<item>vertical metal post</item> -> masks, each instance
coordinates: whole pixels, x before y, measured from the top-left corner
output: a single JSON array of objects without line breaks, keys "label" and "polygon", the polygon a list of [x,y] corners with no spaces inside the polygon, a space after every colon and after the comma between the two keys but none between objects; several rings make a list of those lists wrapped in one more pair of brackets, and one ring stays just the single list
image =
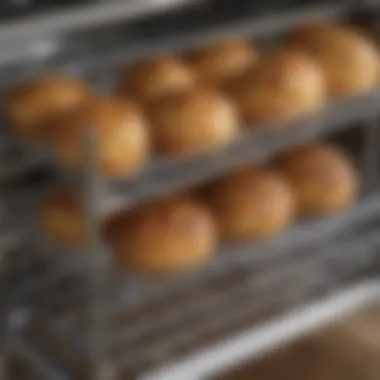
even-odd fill
[{"label": "vertical metal post", "polygon": [[107,258],[106,252],[102,243],[101,230],[101,217],[100,208],[103,196],[103,185],[98,168],[98,137],[95,129],[89,128],[84,137],[85,139],[84,150],[86,165],[84,176],[83,192],[88,234],[88,265],[89,307],[88,339],[90,358],[90,363],[89,380],[109,380],[113,378],[113,372],[109,361],[107,358],[106,345],[107,299],[106,294],[108,282],[108,272],[109,264]]},{"label": "vertical metal post", "polygon": [[[9,370],[9,355],[7,333],[7,327],[9,315],[8,310],[7,299],[3,293],[0,297],[0,379],[10,379],[11,377]],[[8,251],[5,248],[0,254],[0,285],[4,290],[4,286],[3,282],[6,263],[5,257]]]},{"label": "vertical metal post", "polygon": [[10,379],[9,366],[9,354],[7,344],[7,336],[6,331],[8,314],[2,304],[0,312],[1,313],[0,320],[1,325],[0,326],[1,331],[0,336],[0,379]]},{"label": "vertical metal post", "polygon": [[366,192],[373,192],[377,190],[379,183],[379,174],[380,146],[380,141],[379,120],[376,115],[372,115],[366,120],[366,124],[363,129],[364,136],[363,157],[363,162],[364,184]]}]

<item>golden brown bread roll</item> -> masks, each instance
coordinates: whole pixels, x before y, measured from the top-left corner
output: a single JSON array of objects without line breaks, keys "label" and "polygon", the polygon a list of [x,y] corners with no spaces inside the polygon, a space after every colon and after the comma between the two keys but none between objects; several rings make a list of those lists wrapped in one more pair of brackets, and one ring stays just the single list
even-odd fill
[{"label": "golden brown bread roll", "polygon": [[236,86],[232,93],[243,117],[246,122],[251,124],[281,120],[302,116],[319,109],[325,104],[325,81],[322,71],[316,63],[306,56],[298,52],[290,50],[282,50],[266,57],[261,61],[257,68],[243,77]]},{"label": "golden brown bread roll", "polygon": [[202,80],[206,80],[209,84],[223,85],[239,77],[258,62],[259,56],[258,50],[250,42],[243,39],[229,39],[201,49],[188,54],[189,62],[193,68]]},{"label": "golden brown bread roll", "polygon": [[255,168],[241,170],[218,181],[206,191],[205,196],[206,201],[215,217],[221,236],[229,240],[259,239],[271,237],[285,229],[293,219],[294,207],[292,191],[289,185],[280,177],[273,173]]},{"label": "golden brown bread roll", "polygon": [[131,67],[126,69],[123,75],[121,86],[121,93],[134,98],[142,102],[150,102],[155,101],[161,98],[178,94],[193,88],[196,83],[196,75],[186,64],[179,59],[170,56],[148,59],[137,63]]},{"label": "golden brown bread roll", "polygon": [[28,137],[39,137],[40,129],[48,121],[72,110],[90,99],[93,95],[90,89],[83,83],[72,78],[53,76],[47,76],[45,77],[36,79],[18,86],[11,91],[7,100],[5,108],[6,115],[13,127],[20,135]]},{"label": "golden brown bread roll", "polygon": [[174,198],[169,200],[153,203],[122,217],[110,224],[108,236],[117,256],[127,269],[138,272],[163,274],[184,271],[200,265],[210,258],[215,248],[217,241],[214,222],[209,212],[202,205],[187,199]]},{"label": "golden brown bread roll", "polygon": [[152,134],[157,148],[160,152],[172,155],[185,155],[223,146],[230,142],[237,136],[239,123],[237,114],[231,102],[218,92],[207,89],[196,89],[175,97],[168,98],[161,102],[152,110],[151,115]]},{"label": "golden brown bread roll", "polygon": [[137,106],[130,102],[114,98],[98,98],[61,118],[55,125],[55,129],[46,136],[46,141],[64,164],[77,169],[83,168],[83,149],[84,133],[87,128],[94,128],[98,134],[99,168],[102,173],[107,176],[112,177],[134,174],[146,162],[149,148],[148,128],[144,117]]},{"label": "golden brown bread roll", "polygon": [[43,232],[56,243],[67,248],[78,248],[84,245],[86,239],[85,220],[80,204],[69,191],[61,190],[54,193],[46,199],[42,207],[40,215],[40,221]]},{"label": "golden brown bread roll", "polygon": [[315,60],[316,60],[321,67],[327,79],[328,88],[330,96],[336,96],[348,94],[354,94],[373,89],[379,81],[379,54],[375,45],[368,39],[352,28],[330,24],[317,24],[309,26],[303,27],[296,30],[288,37],[288,44],[302,50]]},{"label": "golden brown bread roll", "polygon": [[355,171],[348,159],[344,154],[337,149],[327,145],[315,144],[296,147],[285,152],[278,157],[275,161],[275,166],[289,182],[292,186],[295,196],[298,211],[302,213],[309,214],[328,213],[338,211],[351,205],[356,199],[358,187],[358,182]]}]

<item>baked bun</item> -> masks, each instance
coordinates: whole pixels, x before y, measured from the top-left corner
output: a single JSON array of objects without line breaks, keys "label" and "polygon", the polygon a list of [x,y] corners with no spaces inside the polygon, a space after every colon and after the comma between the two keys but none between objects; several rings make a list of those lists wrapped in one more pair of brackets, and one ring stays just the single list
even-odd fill
[{"label": "baked bun", "polygon": [[253,168],[239,171],[218,181],[206,191],[205,196],[206,201],[214,215],[221,236],[228,240],[262,239],[270,237],[284,230],[293,219],[293,196],[290,186],[280,177],[268,171]]},{"label": "baked bun", "polygon": [[157,148],[160,152],[172,155],[185,155],[223,146],[229,143],[237,136],[239,123],[237,114],[231,102],[222,95],[215,91],[207,89],[197,89],[175,97],[168,98],[161,102],[152,110],[151,115],[152,132]]},{"label": "baked bun", "polygon": [[68,190],[58,190],[47,198],[41,208],[40,219],[41,227],[46,236],[59,245],[68,248],[78,248],[84,245],[86,240],[85,219],[80,204]]},{"label": "baked bun", "polygon": [[41,127],[45,125],[47,121],[59,117],[63,114],[81,105],[90,99],[93,95],[89,87],[76,79],[56,76],[47,76],[42,78],[36,79],[18,86],[11,91],[5,105],[5,113],[15,131],[20,135],[30,138],[39,137]]},{"label": "baked bun", "polygon": [[259,55],[258,50],[248,41],[241,39],[229,39],[193,52],[188,55],[188,60],[192,67],[197,73],[201,79],[211,84],[222,85],[232,81],[240,76],[255,65],[258,61]]},{"label": "baked bun", "polygon": [[149,144],[148,129],[145,119],[137,106],[130,102],[114,98],[98,98],[82,107],[77,109],[61,118],[55,125],[55,129],[46,136],[46,141],[64,164],[77,169],[83,169],[83,152],[84,134],[87,128],[94,128],[98,135],[99,166],[101,173],[109,177],[115,177],[134,174],[147,160]]},{"label": "baked bun", "polygon": [[320,214],[339,211],[348,207],[356,200],[358,187],[358,182],[354,168],[344,154],[337,149],[327,145],[314,144],[302,146],[291,149],[280,155],[275,162],[275,165],[280,172],[289,182],[292,186],[295,195],[298,211],[307,214]]},{"label": "baked bun", "polygon": [[306,115],[321,108],[325,103],[325,81],[322,71],[316,63],[301,53],[290,50],[284,50],[270,55],[264,58],[255,70],[247,74],[235,87],[232,93],[243,117],[246,122],[251,124],[284,120]]},{"label": "baked bun", "polygon": [[164,57],[157,57],[140,62],[126,69],[124,72],[121,85],[121,93],[145,103],[155,101],[164,97],[170,96],[184,92],[194,87],[196,83],[196,76],[192,70],[183,62],[180,59],[170,56]]},{"label": "baked bun", "polygon": [[294,31],[288,38],[288,44],[301,50],[306,53],[315,60],[321,67],[327,79],[328,88],[330,96],[336,96],[359,93],[373,89],[377,85],[379,78],[379,54],[375,45],[368,39],[352,28],[337,25],[319,24],[307,26]]},{"label": "baked bun", "polygon": [[118,257],[128,270],[145,273],[155,273],[159,274],[179,272],[201,265],[212,255],[216,246],[217,239],[213,220],[209,212],[201,205],[191,200],[175,198],[170,200],[158,202],[143,207],[111,223],[108,235]]}]

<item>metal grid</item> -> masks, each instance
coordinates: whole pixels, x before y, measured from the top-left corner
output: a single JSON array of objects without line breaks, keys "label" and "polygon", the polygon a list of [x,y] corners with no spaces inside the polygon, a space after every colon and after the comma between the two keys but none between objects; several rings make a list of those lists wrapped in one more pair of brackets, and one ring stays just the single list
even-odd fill
[{"label": "metal grid", "polygon": [[[376,191],[378,182],[377,148],[378,134],[377,129],[379,92],[334,103],[322,114],[284,126],[284,132],[251,133],[224,150],[174,163],[163,158],[140,174],[137,179],[105,184],[96,172],[95,136],[86,136],[88,167],[84,191],[92,239],[90,264],[84,254],[78,259],[66,260],[67,255],[46,259],[51,251],[39,245],[33,233],[23,233],[18,245],[13,247],[12,256],[22,258],[23,267],[10,271],[11,276],[4,279],[12,290],[7,296],[11,306],[7,340],[16,354],[32,365],[42,378],[52,380],[107,379],[116,371],[146,379],[172,379],[199,380],[246,357],[250,353],[258,355],[296,334],[287,330],[296,317],[287,316],[267,325],[261,325],[266,321],[333,291],[353,285],[352,292],[337,295],[335,302],[345,311],[358,304],[378,297],[378,282],[362,282],[379,274],[376,257],[380,241],[377,227],[380,213],[380,199]],[[364,178],[367,188],[362,200],[351,210],[325,220],[301,222],[285,235],[265,243],[222,247],[215,261],[198,273],[157,282],[138,279],[118,273],[99,238],[100,217],[121,207],[133,205],[146,199],[201,182],[254,159],[264,159],[286,146],[325,135],[362,120],[367,139],[367,147],[364,159]],[[248,19],[244,22],[162,43],[159,48],[164,50],[192,44],[232,34],[257,35],[287,29],[296,22],[328,17],[346,17],[356,8],[356,4],[334,3],[288,14],[272,15],[254,22]],[[156,51],[150,45],[139,50],[121,49],[109,56],[108,69],[112,69],[123,60]],[[81,73],[103,72],[108,62],[93,60],[96,65],[89,66],[90,60],[78,60]],[[297,334],[318,324],[315,318],[306,318],[316,306],[306,311]],[[223,339],[240,331],[249,331],[249,342],[241,337],[223,343]],[[338,314],[336,308],[322,309],[318,322]],[[240,342],[247,351],[237,350],[232,356],[230,350]],[[25,261],[25,247],[35,251]],[[68,69],[73,62],[63,62],[60,69]],[[114,281],[108,282],[109,269],[113,270]],[[83,282],[83,270],[87,270],[87,282]],[[321,243],[327,239],[332,239],[326,246]],[[4,67],[2,78],[8,72]],[[37,256],[42,259],[35,265]],[[19,220],[15,225],[24,225]]]},{"label": "metal grid", "polygon": [[[184,289],[151,297],[142,304],[122,303],[117,299],[109,302],[110,311],[107,324],[107,354],[125,376],[138,376],[155,379],[153,368],[163,371],[162,366],[169,363],[177,363],[160,373],[163,379],[181,378],[186,379],[201,379],[215,371],[215,364],[210,364],[199,352],[214,356],[214,361],[220,363],[221,359],[217,342],[222,343],[228,336],[249,330],[264,333],[259,327],[275,318],[278,328],[285,323],[284,315],[303,304],[327,295],[332,291],[338,291],[377,274],[379,268],[374,267],[374,259],[378,254],[380,240],[378,228],[372,228],[363,232],[343,236],[313,249],[293,251],[287,258],[251,266],[209,276],[200,282],[193,281]],[[20,311],[14,313],[18,329],[14,333],[18,337],[13,341],[19,343],[15,348],[20,355],[41,355],[39,363],[45,362],[43,369],[38,364],[36,369],[47,372],[56,365],[55,372],[50,374],[49,379],[75,379],[87,370],[86,365],[90,351],[86,338],[88,315],[73,319],[60,314],[46,323],[39,314],[20,318]],[[368,282],[360,292],[361,302],[374,300],[379,294],[377,283]],[[262,353],[254,340],[250,342],[250,352]],[[194,366],[189,374],[184,368],[193,360],[201,364]],[[242,359],[247,353],[240,350],[234,356],[234,360]],[[64,298],[56,290],[53,296]],[[74,369],[81,372],[69,374]],[[350,300],[350,307],[356,306]],[[152,369],[148,375],[146,369]]]}]

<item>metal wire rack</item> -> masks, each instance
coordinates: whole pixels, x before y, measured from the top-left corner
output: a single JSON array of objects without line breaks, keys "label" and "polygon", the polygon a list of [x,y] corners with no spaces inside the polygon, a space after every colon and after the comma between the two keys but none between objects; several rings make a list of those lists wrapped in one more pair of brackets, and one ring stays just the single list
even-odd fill
[{"label": "metal wire rack", "polygon": [[[5,223],[3,265],[2,282],[1,307],[7,317],[2,323],[5,346],[35,372],[36,378],[54,380],[130,378],[161,380],[202,380],[250,356],[259,356],[305,332],[368,302],[376,301],[378,297],[380,195],[378,191],[378,151],[379,91],[358,97],[342,100],[330,105],[323,113],[262,133],[250,133],[223,150],[174,162],[166,158],[158,159],[135,178],[111,183],[103,181],[97,173],[96,134],[85,137],[88,166],[84,181],[70,177],[69,182],[82,183],[91,239],[87,254],[69,256],[43,244],[36,237],[32,215],[42,193],[55,183],[56,177],[36,186],[34,193],[29,185],[9,186],[11,176],[27,173],[33,168],[46,168],[47,155],[22,147],[4,130],[4,163],[14,159],[14,167],[5,167],[6,177],[3,197],[15,216],[13,224]],[[285,147],[349,128],[357,122],[362,128],[366,144],[361,166],[364,183],[363,196],[352,210],[321,220],[301,221],[285,234],[268,242],[222,246],[215,260],[199,272],[158,280],[136,278],[119,271],[101,240],[101,219],[114,211],[209,179],[253,160],[265,159]],[[247,19],[181,36],[142,46],[138,45],[77,57],[61,52],[55,57],[38,63],[29,71],[22,65],[4,65],[0,70],[1,78],[16,76],[21,79],[52,67],[85,75],[97,82],[104,73],[127,60],[164,50],[174,50],[234,34],[257,36],[282,32],[297,23],[322,18],[344,18],[361,9],[357,2],[338,2],[268,15],[257,20]],[[0,39],[9,37],[0,27]]]},{"label": "metal wire rack", "polygon": [[[109,310],[107,321],[108,331],[106,338],[107,355],[126,378],[141,375],[135,378],[192,379],[201,379],[213,373],[229,363],[246,358],[252,353],[263,354],[263,348],[270,350],[272,345],[286,338],[272,337],[271,343],[266,342],[264,337],[273,334],[272,328],[280,329],[290,313],[305,302],[317,301],[335,291],[344,299],[329,310],[324,309],[324,320],[358,306],[356,301],[367,302],[378,298],[378,287],[375,278],[378,269],[373,264],[378,251],[379,234],[377,228],[365,233],[353,234],[348,239],[346,235],[328,243],[328,247],[321,246],[313,250],[294,251],[288,258],[269,263],[211,275],[199,282],[193,281],[179,291],[168,290],[138,302],[122,302],[117,298],[108,302]],[[39,315],[16,309],[13,315],[15,326],[11,329],[14,348],[25,360],[32,355],[40,359],[31,361],[37,371],[41,371],[51,379],[68,379],[83,378],[88,370],[86,364],[91,351],[86,336],[89,321],[86,313],[66,316],[61,314],[50,318],[48,323]],[[240,332],[245,338],[244,350],[240,347],[228,360],[224,351],[230,352],[228,338]],[[260,341],[248,340],[249,334],[264,334]],[[317,318],[312,322],[302,322],[309,327],[323,323]],[[58,288],[53,287],[54,297],[65,298]],[[352,286],[356,291],[339,294],[348,286]],[[342,265],[343,259],[348,261],[350,265]],[[191,371],[185,370],[192,362]],[[312,314],[310,309],[301,312]],[[265,324],[269,322],[273,323],[270,328]],[[74,309],[78,310],[81,299]]]}]

